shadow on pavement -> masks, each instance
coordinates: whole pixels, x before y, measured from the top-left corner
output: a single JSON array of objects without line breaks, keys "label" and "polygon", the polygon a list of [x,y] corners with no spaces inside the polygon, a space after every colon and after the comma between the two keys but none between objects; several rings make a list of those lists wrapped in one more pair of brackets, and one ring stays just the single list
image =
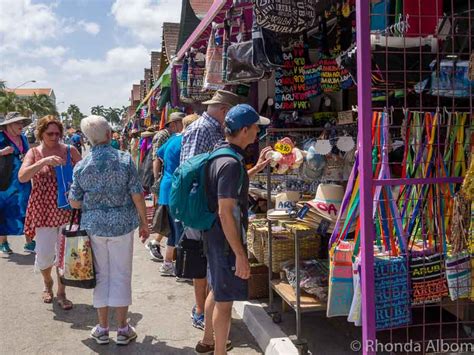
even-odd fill
[{"label": "shadow on pavement", "polygon": [[233,317],[232,321],[230,333],[229,338],[232,342],[233,348],[242,348],[251,349],[257,352],[261,352],[261,350],[254,341],[248,342],[249,338],[253,340],[253,336],[252,336],[243,320],[234,318]]},{"label": "shadow on pavement", "polygon": [[12,262],[17,264],[18,265],[34,265],[35,259],[35,254],[20,254],[14,253],[7,256],[9,257],[4,257],[8,262]]},{"label": "shadow on pavement", "polygon": [[[71,325],[71,329],[84,330],[90,331],[98,322],[97,313],[94,307],[89,304],[74,304],[73,309],[66,311],[61,308],[57,303],[55,298],[52,311],[54,314],[53,320],[72,324]],[[140,313],[129,312],[127,316],[131,325],[135,327],[144,316]],[[116,329],[115,312],[113,308],[109,310],[109,320],[111,329]],[[74,303],[74,300],[68,296],[68,297]]]},{"label": "shadow on pavement", "polygon": [[168,346],[165,341],[159,341],[156,337],[147,335],[143,339],[142,341],[134,341],[127,346],[119,346],[114,343],[115,331],[110,334],[112,338],[110,344],[106,345],[99,345],[92,339],[83,340],[82,343],[91,349],[94,353],[99,354],[169,354],[171,355],[176,354],[195,354],[194,348],[188,347],[179,348]]}]

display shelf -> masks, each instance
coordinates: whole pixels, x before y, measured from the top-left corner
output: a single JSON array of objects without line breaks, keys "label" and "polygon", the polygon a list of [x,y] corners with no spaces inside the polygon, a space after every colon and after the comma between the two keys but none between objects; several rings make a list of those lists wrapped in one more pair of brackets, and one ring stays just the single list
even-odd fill
[{"label": "display shelf", "polygon": [[[281,297],[283,301],[287,304],[294,310],[296,310],[297,302],[296,293],[292,286],[288,282],[281,280],[272,280],[272,287],[275,292]],[[302,313],[320,311],[326,310],[326,302],[321,302],[318,298],[303,291],[301,291],[300,302],[300,308]]]}]

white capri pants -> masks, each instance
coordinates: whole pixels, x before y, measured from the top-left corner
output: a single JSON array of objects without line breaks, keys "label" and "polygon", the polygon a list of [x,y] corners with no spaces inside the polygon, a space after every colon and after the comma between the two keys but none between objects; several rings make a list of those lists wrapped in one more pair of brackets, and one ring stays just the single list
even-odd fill
[{"label": "white capri pants", "polygon": [[49,268],[55,265],[56,259],[58,253],[60,237],[60,230],[65,227],[63,226],[59,227],[42,227],[36,228],[36,234],[35,239],[36,243],[35,252],[36,253],[35,260],[35,270],[44,270]]},{"label": "white capri pants", "polygon": [[96,286],[93,293],[93,304],[95,308],[110,307],[123,307],[131,305],[131,287],[134,231],[124,235],[111,237],[103,237],[95,235],[91,235],[91,244],[93,252],[96,277]]}]

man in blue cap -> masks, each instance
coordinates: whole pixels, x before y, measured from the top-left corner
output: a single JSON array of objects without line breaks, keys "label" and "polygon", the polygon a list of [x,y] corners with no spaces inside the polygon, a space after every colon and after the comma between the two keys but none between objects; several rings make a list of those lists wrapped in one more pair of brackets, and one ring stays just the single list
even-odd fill
[{"label": "man in blue cap", "polygon": [[258,125],[268,125],[270,120],[261,116],[250,106],[246,104],[241,104],[234,107],[226,114],[224,122],[226,140],[215,148],[229,147],[235,151],[240,159],[229,156],[224,156],[213,159],[209,165],[207,185],[208,199],[210,205],[218,211],[218,217],[213,227],[209,230],[204,232],[204,240],[206,247],[209,271],[208,275],[211,291],[206,299],[205,312],[206,323],[204,337],[196,346],[196,353],[209,353],[213,351],[218,355],[226,354],[230,327],[233,301],[247,300],[248,294],[247,281],[250,276],[250,270],[245,243],[248,224],[248,200],[249,178],[264,169],[270,161],[264,157],[271,147],[263,148],[256,166],[246,172],[243,151],[251,144],[255,142],[260,129]]}]

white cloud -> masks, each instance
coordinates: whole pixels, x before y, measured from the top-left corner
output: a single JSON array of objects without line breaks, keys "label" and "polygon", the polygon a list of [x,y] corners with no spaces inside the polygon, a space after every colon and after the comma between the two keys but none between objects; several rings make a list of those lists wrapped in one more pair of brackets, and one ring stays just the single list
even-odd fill
[{"label": "white cloud", "polygon": [[92,22],[88,22],[82,20],[78,22],[78,25],[82,28],[88,33],[92,35],[97,35],[100,31],[100,25],[96,23]]},{"label": "white cloud", "polygon": [[66,53],[68,49],[62,46],[51,47],[49,46],[41,46],[37,48],[33,48],[28,51],[22,52],[22,53],[25,57],[36,58],[54,58],[63,57]]},{"label": "white cloud", "polygon": [[44,67],[40,66],[22,65],[12,65],[5,68],[2,65],[2,69],[0,72],[0,78],[6,81],[7,87],[14,87],[26,81],[31,80],[36,80],[35,87],[41,87],[48,75],[47,71]]},{"label": "white cloud", "polygon": [[34,41],[43,41],[55,37],[60,27],[60,21],[54,12],[52,7],[44,4],[32,4],[30,0],[0,0],[0,13],[2,14],[0,24],[0,34],[3,38],[4,44],[19,42]]},{"label": "white cloud", "polygon": [[62,71],[66,73],[73,74],[79,77],[92,77],[105,74],[118,73],[136,70],[136,68],[140,68],[149,67],[150,53],[143,45],[137,45],[139,46],[129,48],[117,47],[112,49],[107,52],[105,58],[101,60],[81,59],[70,59],[64,62],[62,66]]},{"label": "white cloud", "polygon": [[152,0],[116,0],[112,7],[111,11],[118,25],[126,28],[144,43],[161,44],[162,26],[163,22],[179,22],[181,11],[181,1],[173,0],[159,0],[155,3],[152,3]]}]

